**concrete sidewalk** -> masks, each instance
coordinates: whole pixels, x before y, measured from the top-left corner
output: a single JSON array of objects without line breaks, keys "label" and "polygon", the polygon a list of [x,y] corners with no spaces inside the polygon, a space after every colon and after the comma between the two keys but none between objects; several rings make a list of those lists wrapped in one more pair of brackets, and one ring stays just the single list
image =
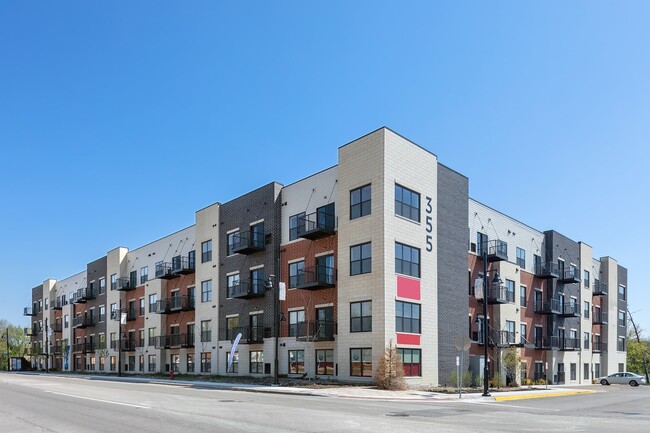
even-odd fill
[{"label": "concrete sidewalk", "polygon": [[[455,393],[440,393],[414,390],[398,391],[389,391],[379,390],[371,386],[300,387],[259,385],[204,381],[193,381],[147,378],[132,376],[124,376],[82,375],[49,373],[50,376],[78,378],[92,380],[138,383],[146,383],[173,386],[181,386],[191,388],[213,389],[282,394],[337,398],[346,398],[378,400],[434,401],[439,400],[459,400],[459,395]],[[491,397],[483,397],[481,392],[469,393],[463,393],[461,399],[497,401],[507,401],[524,399],[557,397],[584,394],[591,394],[597,391],[591,387],[574,388],[554,385],[548,388],[538,388],[513,391],[502,391],[491,390]],[[46,374],[44,373],[21,373],[25,374]]]}]

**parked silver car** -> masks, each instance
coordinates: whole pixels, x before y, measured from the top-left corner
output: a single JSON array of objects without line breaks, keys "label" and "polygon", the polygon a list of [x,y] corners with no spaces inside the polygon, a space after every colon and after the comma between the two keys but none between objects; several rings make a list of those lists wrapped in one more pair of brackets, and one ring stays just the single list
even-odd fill
[{"label": "parked silver car", "polygon": [[637,386],[640,384],[645,383],[645,377],[641,376],[634,373],[624,372],[618,372],[605,377],[600,378],[601,385],[620,384],[628,384],[631,386]]}]

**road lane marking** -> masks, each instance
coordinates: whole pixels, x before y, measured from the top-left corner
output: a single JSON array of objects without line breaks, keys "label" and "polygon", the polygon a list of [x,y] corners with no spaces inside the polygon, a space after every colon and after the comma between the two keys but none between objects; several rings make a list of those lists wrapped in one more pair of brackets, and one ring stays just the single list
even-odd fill
[{"label": "road lane marking", "polygon": [[[558,412],[561,410],[559,409],[552,409],[533,407],[521,406],[505,404],[500,404],[496,407],[505,407],[522,409],[533,410],[538,410],[548,412]],[[494,402],[480,401],[476,401],[471,403],[473,404],[488,405],[493,405],[494,407]],[[469,403],[469,401],[466,402]]]},{"label": "road lane marking", "polygon": [[93,401],[106,403],[119,405],[132,407],[146,409],[151,409],[151,407],[147,406],[133,404],[108,400],[100,399],[69,394],[65,393],[50,391],[45,391],[48,393],[65,396],[69,397],[74,398],[89,400]]}]

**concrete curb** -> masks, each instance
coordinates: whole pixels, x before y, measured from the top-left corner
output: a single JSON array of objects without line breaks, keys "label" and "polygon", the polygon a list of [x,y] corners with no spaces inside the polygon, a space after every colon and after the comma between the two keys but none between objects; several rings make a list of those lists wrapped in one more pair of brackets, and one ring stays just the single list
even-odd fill
[{"label": "concrete curb", "polygon": [[586,391],[570,391],[550,393],[528,394],[518,395],[496,396],[494,398],[495,401],[508,401],[528,399],[544,398],[555,397],[560,397],[574,395],[589,394],[593,394],[598,391],[584,390]]}]

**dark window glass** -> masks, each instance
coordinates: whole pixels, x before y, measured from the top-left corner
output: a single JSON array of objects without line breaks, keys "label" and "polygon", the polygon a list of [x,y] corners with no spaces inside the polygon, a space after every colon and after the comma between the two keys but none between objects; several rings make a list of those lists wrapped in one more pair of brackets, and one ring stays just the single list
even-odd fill
[{"label": "dark window glass", "polygon": [[350,247],[350,275],[355,275],[369,273],[371,272],[371,242],[363,244],[357,245]]},{"label": "dark window glass", "polygon": [[372,301],[364,301],[362,302],[355,302],[350,304],[350,332],[372,332]]},{"label": "dark window glass", "polygon": [[367,215],[371,214],[371,185],[367,185],[350,191],[350,219],[355,219]]},{"label": "dark window glass", "polygon": [[420,305],[401,301],[396,301],[396,332],[417,333],[421,333],[420,322]]},{"label": "dark window glass", "polygon": [[419,222],[420,220],[420,194],[395,183],[395,212],[396,214],[414,221]]},{"label": "dark window glass", "polygon": [[396,273],[407,275],[420,278],[420,249],[396,242],[395,245],[395,263]]}]

